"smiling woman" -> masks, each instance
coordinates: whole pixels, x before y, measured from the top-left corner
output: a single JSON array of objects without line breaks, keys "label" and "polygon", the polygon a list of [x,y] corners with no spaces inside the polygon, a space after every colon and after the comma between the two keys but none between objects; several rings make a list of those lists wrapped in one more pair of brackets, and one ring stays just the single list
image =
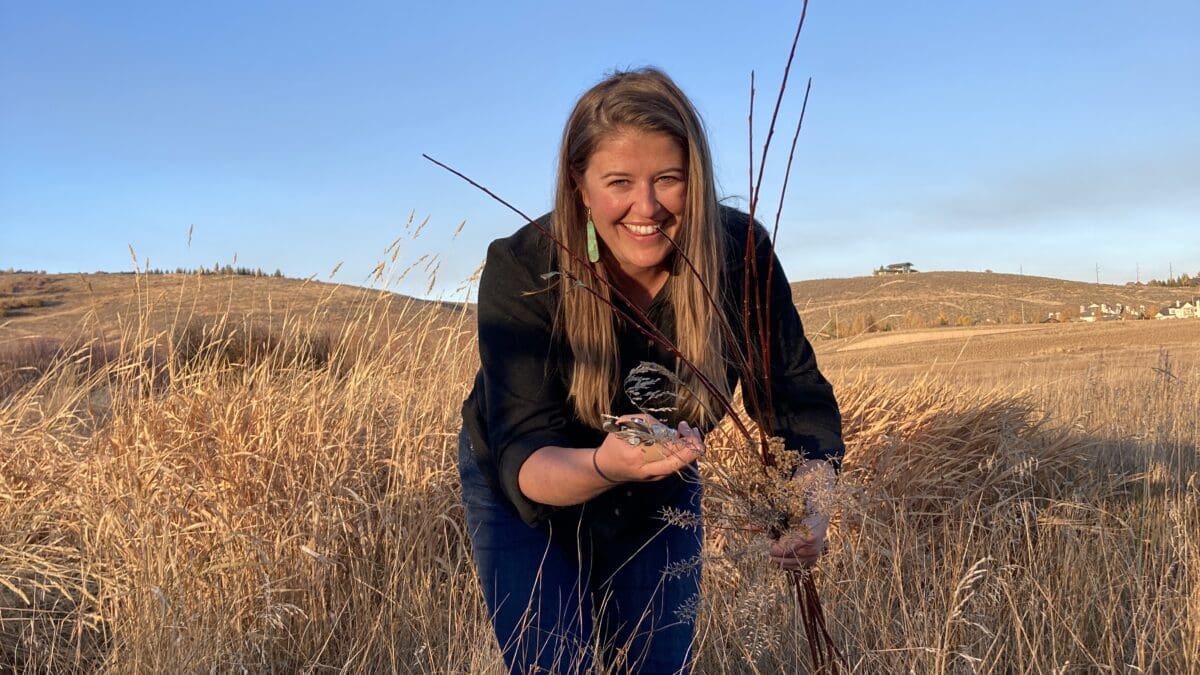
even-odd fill
[{"label": "smiling woman", "polygon": [[[464,407],[459,462],[467,524],[481,586],[506,663],[512,672],[688,672],[695,619],[686,609],[698,595],[702,530],[664,525],[663,510],[699,518],[701,490],[696,464],[705,448],[701,433],[716,426],[739,379],[757,393],[764,381],[751,372],[740,346],[771,342],[768,379],[774,398],[750,396],[756,420],[809,460],[801,472],[832,483],[828,462],[843,454],[839,412],[830,385],[821,375],[765,230],[748,217],[717,202],[709,149],[699,117],[682,91],[661,71],[648,69],[611,75],[580,97],[566,125],[560,154],[554,211],[490,245],[478,296],[480,370]],[[775,562],[794,570],[814,560],[823,546],[826,518],[795,539],[781,539],[772,550]],[[662,373],[668,405],[648,405],[621,388],[624,375],[647,367]],[[770,295],[772,313],[755,309],[742,323],[747,291]],[[742,283],[748,263],[778,272],[746,289]],[[752,227],[759,245],[749,252],[741,250]]]},{"label": "smiling woman", "polygon": [[669,273],[668,256],[673,252],[671,241],[678,238],[687,192],[684,150],[676,140],[664,133],[646,132],[635,129],[622,129],[602,141],[591,156],[586,170],[578,182],[580,198],[588,210],[589,223],[594,223],[595,233],[605,244],[602,250],[618,287],[644,309],[665,283]]}]

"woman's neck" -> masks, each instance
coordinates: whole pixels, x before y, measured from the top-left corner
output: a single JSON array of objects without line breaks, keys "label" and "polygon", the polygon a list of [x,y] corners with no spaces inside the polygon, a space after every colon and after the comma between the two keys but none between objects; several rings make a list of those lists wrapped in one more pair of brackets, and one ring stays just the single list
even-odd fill
[{"label": "woman's neck", "polygon": [[652,270],[635,276],[627,274],[625,271],[614,265],[609,267],[611,281],[618,291],[632,304],[642,311],[646,311],[655,298],[665,285],[670,275],[667,269]]}]

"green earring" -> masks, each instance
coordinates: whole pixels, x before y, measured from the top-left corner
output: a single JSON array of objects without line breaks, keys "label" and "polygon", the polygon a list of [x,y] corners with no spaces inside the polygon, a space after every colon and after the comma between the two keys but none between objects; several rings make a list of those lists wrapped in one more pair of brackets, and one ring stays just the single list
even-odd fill
[{"label": "green earring", "polygon": [[594,223],[593,223],[590,208],[587,211],[587,250],[589,263],[597,263],[599,260],[599,252]]}]

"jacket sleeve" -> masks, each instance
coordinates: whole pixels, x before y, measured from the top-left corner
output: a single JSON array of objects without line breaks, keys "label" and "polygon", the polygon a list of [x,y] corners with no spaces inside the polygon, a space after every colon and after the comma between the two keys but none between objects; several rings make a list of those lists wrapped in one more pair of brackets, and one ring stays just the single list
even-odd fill
[{"label": "jacket sleeve", "polygon": [[[766,284],[768,265],[774,265],[768,292],[771,299],[767,320],[770,342],[770,396],[765,398],[765,387],[761,381],[753,383],[758,389],[760,403],[770,402],[774,420],[772,433],[783,438],[788,449],[800,451],[808,459],[823,459],[833,461],[836,468],[844,454],[840,411],[831,385],[819,370],[815,353],[804,332],[799,314],[793,301],[790,286],[779,260],[769,248],[769,235],[762,226],[756,224],[756,253],[760,290]],[[747,409],[761,425],[768,420],[763,411],[752,408],[750,397],[746,397]],[[743,373],[743,390],[749,384]],[[756,360],[761,363],[761,355]]]},{"label": "jacket sleeve", "polygon": [[512,251],[509,240],[500,239],[490,245],[480,281],[478,301],[478,337],[484,393],[486,440],[504,492],[525,522],[533,526],[548,517],[556,508],[528,500],[519,489],[518,476],[523,462],[537,450],[546,446],[569,446],[563,407],[567,399],[563,378],[555,370],[558,362],[552,334],[554,305],[550,291],[531,293],[546,286]]}]

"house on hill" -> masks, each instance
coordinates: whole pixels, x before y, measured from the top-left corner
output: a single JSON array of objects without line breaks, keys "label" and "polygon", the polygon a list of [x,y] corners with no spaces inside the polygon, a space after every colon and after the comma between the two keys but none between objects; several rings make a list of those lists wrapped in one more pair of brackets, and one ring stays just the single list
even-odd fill
[{"label": "house on hill", "polygon": [[1190,301],[1183,301],[1177,300],[1173,306],[1169,306],[1162,308],[1154,318],[1157,319],[1177,319],[1198,318],[1200,315],[1200,301],[1194,299]]},{"label": "house on hill", "polygon": [[882,276],[900,274],[918,273],[911,262],[904,262],[902,263],[895,263],[880,267],[873,271],[873,276]]},{"label": "house on hill", "polygon": [[1117,320],[1121,319],[1126,310],[1125,306],[1119,303],[1111,306],[1106,303],[1092,303],[1088,305],[1080,305],[1079,314],[1079,319],[1085,322],[1106,321]]}]

